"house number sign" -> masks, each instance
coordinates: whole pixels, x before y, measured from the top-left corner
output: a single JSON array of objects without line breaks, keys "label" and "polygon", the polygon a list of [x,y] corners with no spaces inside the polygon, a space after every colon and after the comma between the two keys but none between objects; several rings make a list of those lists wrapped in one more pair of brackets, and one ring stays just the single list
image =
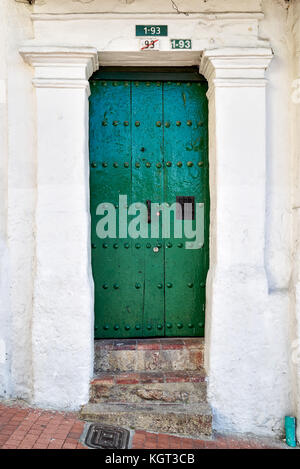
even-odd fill
[{"label": "house number sign", "polygon": [[170,41],[171,45],[171,49],[191,49],[192,47],[192,43],[191,39],[171,39]]},{"label": "house number sign", "polygon": [[168,26],[166,25],[136,25],[136,36],[168,36]]},{"label": "house number sign", "polygon": [[151,39],[141,39],[140,42],[140,50],[159,50],[160,48],[160,46],[159,39],[155,38]]}]

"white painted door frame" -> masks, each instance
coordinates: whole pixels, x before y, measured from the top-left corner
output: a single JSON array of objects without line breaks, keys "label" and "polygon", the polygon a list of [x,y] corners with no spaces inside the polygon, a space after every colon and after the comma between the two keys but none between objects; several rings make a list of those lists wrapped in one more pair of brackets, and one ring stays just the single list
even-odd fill
[{"label": "white painted door frame", "polygon": [[[258,356],[264,347],[263,315],[266,307],[268,291],[264,262],[265,223],[266,107],[266,87],[265,72],[272,58],[270,48],[227,48],[186,53],[180,52],[146,52],[102,54],[91,47],[27,46],[21,48],[20,52],[25,61],[34,68],[33,84],[36,89],[37,115],[37,152],[36,269],[32,330],[33,376],[34,402],[39,405],[66,408],[77,408],[88,400],[90,379],[93,367],[93,284],[91,272],[89,195],[88,114],[89,78],[101,65],[185,65],[198,64],[201,73],[207,78],[209,85],[209,146],[211,203],[210,248],[210,267],[207,290],[206,333],[206,366],[209,377],[209,397],[218,418],[234,421],[242,412],[246,417],[253,407],[259,405],[256,401],[257,392],[251,396],[250,387],[263,387],[257,376]],[[250,343],[255,336],[255,350],[243,347],[244,342]],[[233,366],[243,360],[243,367]],[[262,404],[265,395],[262,388]]]}]

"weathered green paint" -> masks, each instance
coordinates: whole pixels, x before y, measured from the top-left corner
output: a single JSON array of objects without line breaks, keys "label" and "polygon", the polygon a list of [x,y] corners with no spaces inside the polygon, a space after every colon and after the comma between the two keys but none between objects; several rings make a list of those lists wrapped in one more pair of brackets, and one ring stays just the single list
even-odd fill
[{"label": "weathered green paint", "polygon": [[[149,337],[154,336],[201,336],[204,332],[205,286],[209,260],[208,242],[209,236],[208,145],[206,83],[200,82],[115,81],[98,79],[91,82],[90,115],[90,199],[92,231],[92,267],[95,286],[95,338]],[[202,249],[190,250],[184,248],[186,238],[176,239],[171,231],[170,239],[133,239],[129,238],[99,239],[96,234],[96,225],[100,218],[96,213],[96,206],[103,201],[118,204],[119,194],[127,194],[129,205],[134,202],[162,202],[175,203],[177,196],[194,196],[196,203],[205,202],[205,241]],[[159,246],[157,253],[152,249]]]}]

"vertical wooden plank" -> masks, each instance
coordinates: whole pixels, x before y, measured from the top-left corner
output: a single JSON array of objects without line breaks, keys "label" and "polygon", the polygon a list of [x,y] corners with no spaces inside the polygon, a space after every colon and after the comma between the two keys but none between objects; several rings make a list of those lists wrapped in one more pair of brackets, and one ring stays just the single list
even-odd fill
[{"label": "vertical wooden plank", "polygon": [[[133,191],[132,202],[145,203],[148,199],[152,202],[161,203],[163,194],[162,173],[163,156],[162,127],[162,84],[158,82],[132,82],[132,121],[133,125],[132,142],[133,159],[132,164],[132,185]],[[163,243],[160,237],[151,240],[150,223],[148,233],[149,239],[139,239],[135,242],[141,246],[134,255],[134,266],[137,281],[143,284],[144,300],[142,315],[143,315],[143,337],[164,336],[164,256]],[[158,245],[158,252],[154,251]]]}]

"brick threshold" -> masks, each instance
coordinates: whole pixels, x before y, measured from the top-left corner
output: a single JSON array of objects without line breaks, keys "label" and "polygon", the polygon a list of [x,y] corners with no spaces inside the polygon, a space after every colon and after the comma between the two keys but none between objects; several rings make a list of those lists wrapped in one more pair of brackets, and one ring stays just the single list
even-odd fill
[{"label": "brick threshold", "polygon": [[126,372],[116,373],[98,373],[91,382],[91,385],[98,385],[103,384],[107,385],[120,384],[124,384],[167,383],[187,382],[192,383],[198,383],[207,381],[204,371],[166,371],[162,372],[152,371],[154,372],[148,371],[146,372],[134,372],[130,373]]},{"label": "brick threshold", "polygon": [[204,341],[204,338],[155,338],[131,339],[95,339],[95,349],[102,349],[118,351],[119,350],[164,350],[190,348],[198,348],[201,344],[203,347]]}]

